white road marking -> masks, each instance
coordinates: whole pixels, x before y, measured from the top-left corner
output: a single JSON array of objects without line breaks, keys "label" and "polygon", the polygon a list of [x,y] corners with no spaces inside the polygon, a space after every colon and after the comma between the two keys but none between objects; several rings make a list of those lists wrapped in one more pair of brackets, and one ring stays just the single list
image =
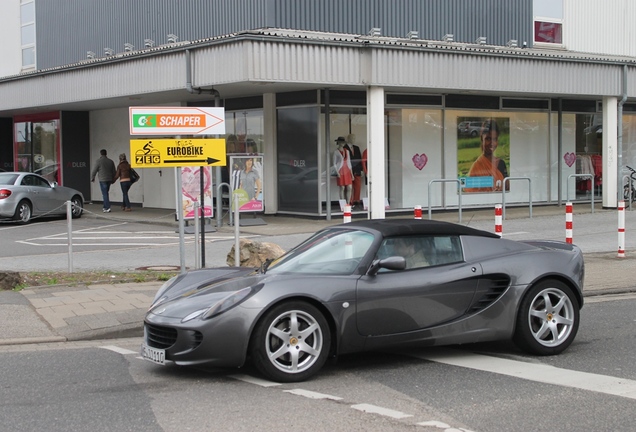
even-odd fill
[{"label": "white road marking", "polygon": [[357,404],[350,407],[363,412],[377,414],[397,419],[401,419],[405,418],[412,417],[412,415],[389,409],[369,404]]},{"label": "white road marking", "polygon": [[258,385],[262,387],[271,387],[280,386],[281,384],[257,378],[242,374],[236,375],[230,375],[229,377],[237,380],[252,384]]},{"label": "white road marking", "polygon": [[437,421],[424,421],[426,422],[421,422],[417,423],[417,425],[426,426],[430,426],[443,429],[449,429],[451,426],[445,423]]},{"label": "white road marking", "polygon": [[120,354],[125,355],[138,354],[138,352],[122,348],[116,346],[112,346],[108,345],[110,346],[100,346],[99,348],[110,350]]},{"label": "white road marking", "polygon": [[292,390],[284,390],[283,392],[301,396],[312,399],[326,399],[333,400],[338,401],[336,400],[341,400],[344,398],[339,397],[315,392],[302,389],[296,389]]},{"label": "white road marking", "polygon": [[[179,243],[142,243],[144,242],[132,243],[127,242],[125,243],[110,243],[106,242],[94,243],[76,243],[74,238],[73,245],[74,247],[89,246],[148,246],[173,246]],[[62,246],[67,247],[69,243],[34,243],[22,241],[18,241],[16,242],[29,245],[40,246]],[[192,242],[184,242],[188,244]]]},{"label": "white road marking", "polygon": [[549,365],[528,363],[449,349],[436,349],[428,353],[418,354],[408,354],[414,357],[435,362],[514,377],[537,382],[574,388],[627,398],[636,399],[636,381],[627,379],[576,371],[554,367]]}]

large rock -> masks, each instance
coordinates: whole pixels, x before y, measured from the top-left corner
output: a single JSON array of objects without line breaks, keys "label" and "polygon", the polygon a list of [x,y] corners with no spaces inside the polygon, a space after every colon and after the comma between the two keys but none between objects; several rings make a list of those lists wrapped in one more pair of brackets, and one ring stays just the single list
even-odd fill
[{"label": "large rock", "polygon": [[0,290],[12,290],[17,286],[22,283],[22,278],[18,272],[8,271],[2,271],[0,274]]},{"label": "large rock", "polygon": [[[271,243],[254,241],[246,239],[241,239],[239,242],[240,256],[240,267],[259,267],[268,259],[276,259],[286,252],[278,245]],[[233,245],[227,256],[227,264],[230,266],[235,266],[235,246]]]}]

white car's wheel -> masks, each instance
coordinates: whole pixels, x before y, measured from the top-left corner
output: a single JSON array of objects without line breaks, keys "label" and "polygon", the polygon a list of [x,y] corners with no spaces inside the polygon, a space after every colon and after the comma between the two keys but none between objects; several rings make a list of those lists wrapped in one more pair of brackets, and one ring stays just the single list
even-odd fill
[{"label": "white car's wheel", "polygon": [[331,342],[331,337],[329,327],[322,313],[316,307],[304,302],[289,302],[278,305],[266,313],[259,322],[252,336],[250,347],[253,362],[258,370],[269,379],[280,382],[297,382],[305,380],[317,373],[323,366],[329,353]]},{"label": "white car's wheel", "polygon": [[530,353],[540,355],[552,355],[561,353],[571,344],[577,333],[579,325],[579,302],[569,287],[560,281],[552,280],[546,280],[532,287],[526,294],[522,300],[518,314],[514,339],[515,343],[522,349]]}]

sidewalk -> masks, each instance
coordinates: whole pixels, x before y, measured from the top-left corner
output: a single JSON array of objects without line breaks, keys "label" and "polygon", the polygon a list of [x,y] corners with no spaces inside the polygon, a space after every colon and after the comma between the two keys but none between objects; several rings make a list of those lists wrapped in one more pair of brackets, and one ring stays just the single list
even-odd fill
[{"label": "sidewalk", "polygon": [[[143,317],[162,281],[141,283],[101,284],[75,287],[63,286],[38,287],[26,289],[19,292],[0,291],[0,345],[141,336]],[[574,241],[584,250],[586,266],[585,296],[636,292],[636,280],[630,276],[636,265],[635,241],[627,233],[626,258],[617,258],[617,215],[615,210],[596,209],[592,215],[589,205],[580,204],[574,213]],[[507,209],[504,224],[504,237],[520,240],[541,238],[563,240],[565,233],[564,207],[547,206],[533,208],[533,217],[529,218],[528,208]],[[259,215],[266,225],[241,226],[241,235],[255,236],[261,241],[282,242],[299,238],[299,234],[308,235],[323,227],[343,222],[336,214],[331,221],[292,217]],[[178,226],[171,211],[159,209],[133,209],[133,211],[107,215],[117,220],[166,224],[174,227]],[[492,232],[494,227],[493,211],[463,211],[462,223]],[[206,263],[206,267],[225,266],[224,257],[233,242],[228,241],[224,243],[228,250],[221,250]],[[458,212],[434,213],[432,219],[458,222]],[[101,206],[88,204],[85,217],[102,217]],[[626,226],[636,226],[636,212],[626,212]],[[216,228],[219,233],[234,234],[234,227],[227,225],[226,219],[223,226]],[[423,218],[429,218],[425,210]]]}]

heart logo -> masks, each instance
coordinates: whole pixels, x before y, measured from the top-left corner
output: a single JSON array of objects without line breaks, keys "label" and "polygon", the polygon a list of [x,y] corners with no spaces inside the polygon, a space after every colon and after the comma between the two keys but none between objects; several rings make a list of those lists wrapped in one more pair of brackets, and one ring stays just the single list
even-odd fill
[{"label": "heart logo", "polygon": [[576,162],[576,156],[574,153],[570,152],[569,152],[564,155],[564,160],[567,166],[570,167]]},{"label": "heart logo", "polygon": [[426,165],[428,161],[428,157],[424,154],[415,154],[412,159],[414,165],[417,169],[421,171]]}]

